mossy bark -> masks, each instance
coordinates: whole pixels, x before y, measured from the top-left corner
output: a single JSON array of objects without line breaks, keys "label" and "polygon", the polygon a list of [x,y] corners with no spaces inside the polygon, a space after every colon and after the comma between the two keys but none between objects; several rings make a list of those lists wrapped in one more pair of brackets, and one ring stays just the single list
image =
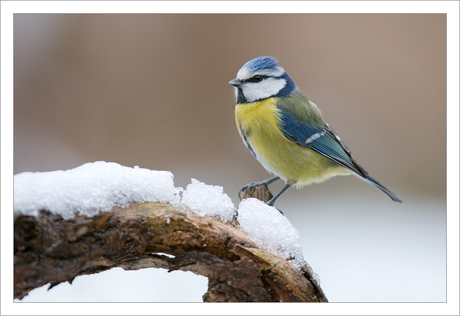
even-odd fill
[{"label": "mossy bark", "polygon": [[39,217],[15,214],[14,227],[14,297],[20,299],[33,289],[49,283],[53,286],[66,281],[72,282],[74,278],[80,275],[96,273],[116,267],[132,270],[147,268],[159,268],[188,271],[208,277],[208,290],[203,296],[203,300],[207,302],[223,301],[244,302],[294,301],[301,302],[327,302],[326,297],[313,277],[309,268],[305,267],[300,271],[285,260],[259,248],[245,236],[236,224],[226,224],[216,218],[208,216],[201,217],[191,212],[162,203],[135,203],[126,208],[115,207],[109,212],[92,217],[77,215],[71,219],[65,220],[60,216],[41,210]]}]

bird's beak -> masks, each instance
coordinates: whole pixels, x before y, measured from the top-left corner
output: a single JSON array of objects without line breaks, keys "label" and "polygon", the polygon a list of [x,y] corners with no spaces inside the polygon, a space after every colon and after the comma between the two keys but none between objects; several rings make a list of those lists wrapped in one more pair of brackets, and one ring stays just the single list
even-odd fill
[{"label": "bird's beak", "polygon": [[234,79],[230,81],[229,80],[229,84],[230,84],[235,87],[239,87],[241,85],[241,81],[238,79]]}]

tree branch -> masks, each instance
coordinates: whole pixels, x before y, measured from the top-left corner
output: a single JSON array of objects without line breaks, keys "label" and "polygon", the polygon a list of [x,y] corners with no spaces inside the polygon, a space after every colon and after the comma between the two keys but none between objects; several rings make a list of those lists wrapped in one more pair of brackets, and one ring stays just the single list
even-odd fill
[{"label": "tree branch", "polygon": [[208,290],[203,296],[203,300],[208,302],[225,301],[293,301],[326,302],[327,300],[308,267],[298,270],[285,260],[259,248],[245,236],[236,224],[225,224],[219,219],[208,216],[201,217],[193,213],[162,203],[135,203],[126,208],[114,208],[109,212],[92,217],[77,215],[71,219],[65,220],[60,216],[41,210],[39,217],[15,214],[14,229],[14,297],[21,299],[33,289],[49,283],[53,286],[66,281],[70,282],[79,275],[92,274],[120,266],[126,270],[136,270],[146,268],[162,268],[170,270],[190,271],[209,278]]}]

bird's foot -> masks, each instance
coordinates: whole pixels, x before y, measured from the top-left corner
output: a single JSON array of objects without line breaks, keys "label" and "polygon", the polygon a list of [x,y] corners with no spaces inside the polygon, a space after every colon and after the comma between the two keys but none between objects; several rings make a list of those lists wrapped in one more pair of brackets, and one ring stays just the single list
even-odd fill
[{"label": "bird's foot", "polygon": [[244,186],[239,190],[238,197],[241,199],[250,198],[248,197],[253,197],[263,201],[267,203],[274,197],[268,188],[268,187],[265,181],[261,181],[263,182],[255,182],[248,184]]}]

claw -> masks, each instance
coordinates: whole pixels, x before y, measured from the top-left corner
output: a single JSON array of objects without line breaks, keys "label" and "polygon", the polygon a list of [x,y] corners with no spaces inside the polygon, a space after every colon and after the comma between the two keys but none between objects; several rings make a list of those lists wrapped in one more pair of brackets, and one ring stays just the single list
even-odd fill
[{"label": "claw", "polygon": [[[273,196],[268,188],[268,185],[277,180],[281,178],[275,177],[264,181],[258,182],[253,182],[241,187],[238,193],[240,200],[244,198],[253,197],[258,199],[264,202],[270,206],[274,206],[274,203],[280,195],[286,191],[292,184],[288,184],[275,196]],[[277,208],[276,209],[283,215],[283,212]],[[243,192],[243,197],[240,196]]]},{"label": "claw", "polygon": [[266,203],[273,199],[273,196],[269,189],[267,185],[271,183],[277,179],[270,179],[265,181],[259,182],[254,182],[246,185],[241,188],[238,193],[238,198],[239,196],[240,200],[245,198],[252,197],[256,198]]},{"label": "claw", "polygon": [[238,191],[238,196],[240,199],[241,201],[241,193],[248,192],[248,193],[252,192],[255,188],[264,186],[267,189],[268,193],[269,191],[267,186],[275,181],[280,179],[280,177],[276,176],[274,177],[263,181],[257,182],[253,182],[246,185],[240,188],[239,193]]},{"label": "claw", "polygon": [[242,192],[244,197],[244,193],[248,192],[249,193],[255,189],[255,188],[259,186],[263,186],[265,184],[262,182],[252,182],[240,188],[239,193],[238,191],[238,196],[240,199],[241,200],[242,198],[241,196]]}]

